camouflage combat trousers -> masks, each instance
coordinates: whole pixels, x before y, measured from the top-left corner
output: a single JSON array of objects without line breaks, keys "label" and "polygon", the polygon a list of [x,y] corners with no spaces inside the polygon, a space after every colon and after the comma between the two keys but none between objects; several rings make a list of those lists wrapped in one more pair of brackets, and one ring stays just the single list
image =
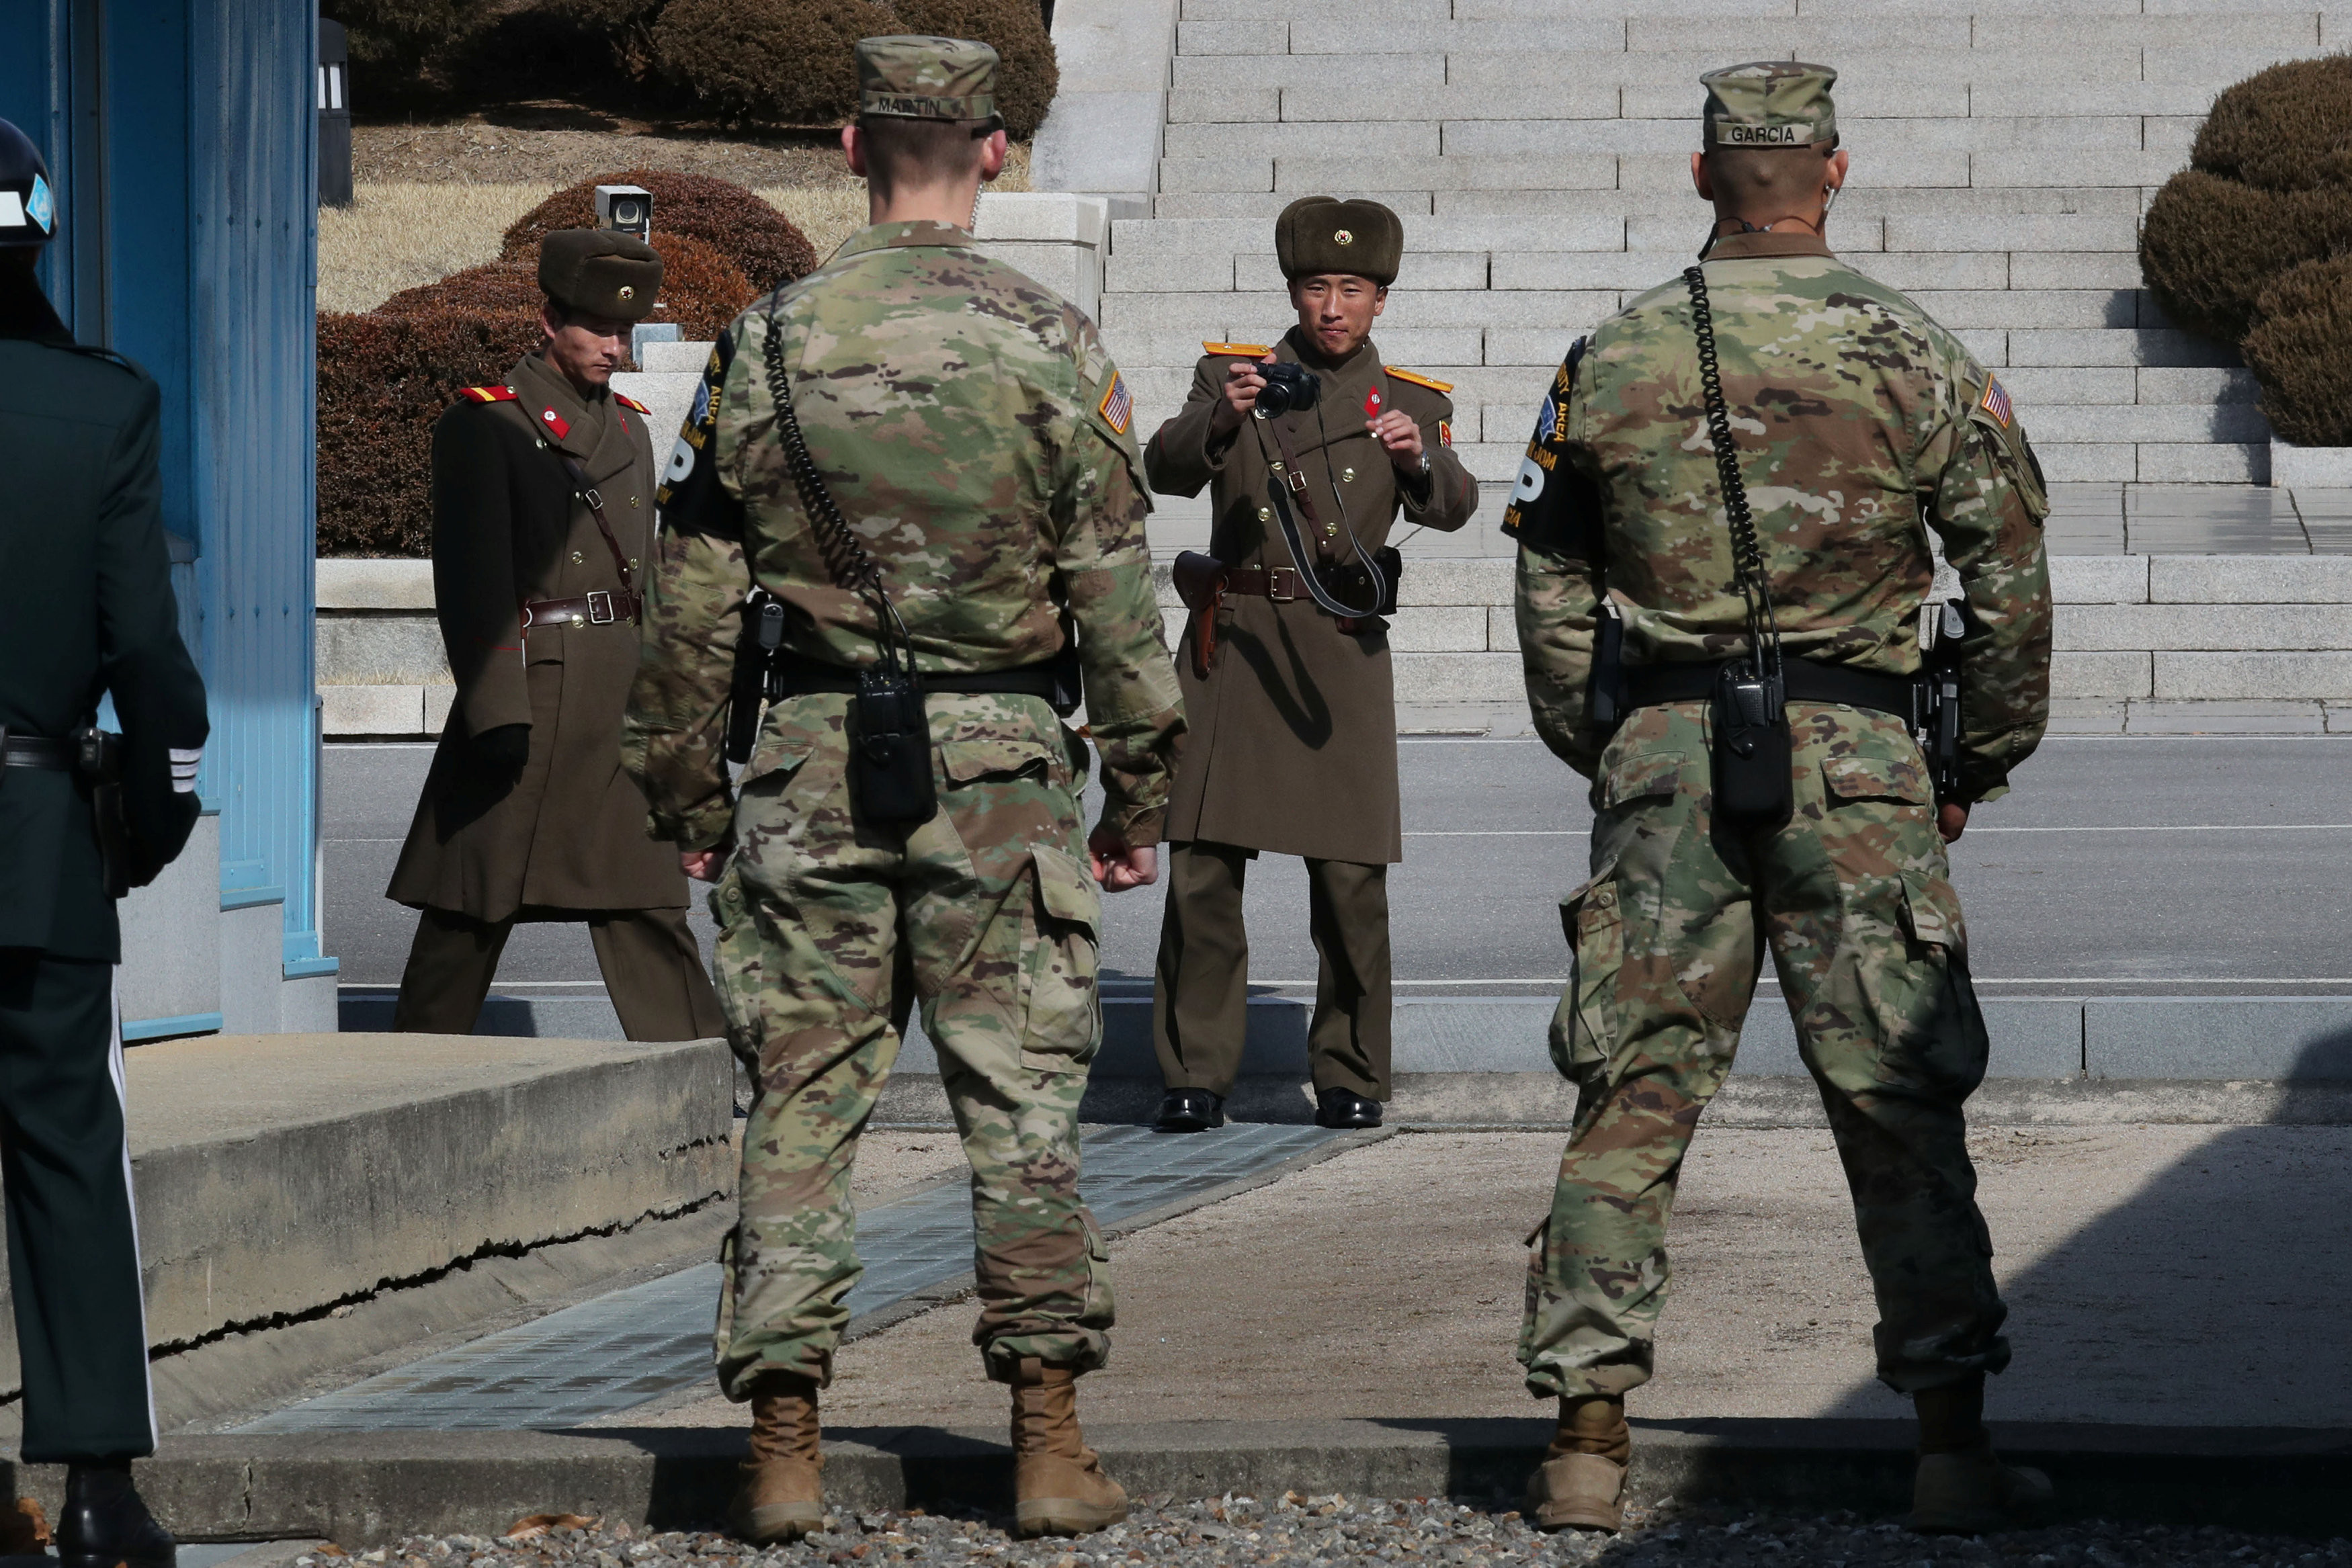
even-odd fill
[{"label": "camouflage combat trousers", "polygon": [[1726,844],[1711,834],[1706,705],[1690,702],[1636,709],[1605,751],[1595,787],[1591,880],[1562,903],[1576,972],[1552,1027],[1553,1060],[1580,1088],[1577,1124],[1562,1158],[1549,1217],[1534,1239],[1519,1356],[1536,1395],[1622,1394],[1652,1375],[1654,1333],[1671,1275],[1664,1239],[1681,1161],[1701,1114],[1727,1075],[1769,942],[1807,1065],[1818,1083],[1851,1190],[1880,1317],[1874,1334],[1880,1378],[1904,1394],[2003,1368],[2009,1358],[1987,1228],[1976,1205],[1962,1108],[1986,1071],[1988,1040],[1964,961],[1965,936],[1920,750],[1897,719],[1862,710],[1793,703],[1795,817],[1783,830]]},{"label": "camouflage combat trousers", "polygon": [[929,699],[940,811],[903,838],[852,820],[843,727],[846,695],[801,696],[772,706],[741,789],[734,823],[736,851],[710,901],[719,929],[716,974],[734,1046],[759,1089],[744,1137],[738,1224],[728,1247],[716,1344],[719,1378],[730,1397],[747,1399],[759,1374],[780,1369],[826,1380],[859,1270],[849,1184],[858,1138],[895,1062],[910,982],[970,1160],[982,1361],[1001,1381],[1023,1356],[1090,1370],[1105,1361],[1113,1312],[1103,1244],[1079,1197],[1078,1107],[1101,1029],[1096,988],[1100,896],[1087,867],[1076,790],[1084,756],[1039,699],[933,694]]}]

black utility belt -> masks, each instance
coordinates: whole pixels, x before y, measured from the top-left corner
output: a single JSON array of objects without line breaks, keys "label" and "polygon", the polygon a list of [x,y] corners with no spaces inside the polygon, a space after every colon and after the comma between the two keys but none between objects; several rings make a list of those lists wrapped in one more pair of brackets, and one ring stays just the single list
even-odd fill
[{"label": "black utility belt", "polygon": [[0,727],[0,768],[17,768],[75,773],[92,783],[112,783],[121,777],[121,739],[119,735],[89,726],[64,738],[8,733]]},{"label": "black utility belt", "polygon": [[[1782,664],[1787,701],[1840,705],[1883,712],[1915,727],[1919,721],[1919,697],[1923,684],[1917,679],[1827,664],[1799,657],[1788,657]],[[1711,698],[1716,694],[1724,663],[1703,663],[1626,667],[1622,672],[1623,706],[1629,708]]]},{"label": "black utility belt", "polygon": [[[920,674],[918,678],[925,693],[1026,695],[1055,702],[1058,691],[1054,664],[1040,664],[992,672]],[[766,696],[771,701],[806,695],[857,695],[859,671],[798,659],[779,658],[771,669]]]},{"label": "black utility belt", "polygon": [[32,736],[7,736],[0,739],[0,766],[60,771],[75,771],[78,766],[79,747],[72,740]]}]

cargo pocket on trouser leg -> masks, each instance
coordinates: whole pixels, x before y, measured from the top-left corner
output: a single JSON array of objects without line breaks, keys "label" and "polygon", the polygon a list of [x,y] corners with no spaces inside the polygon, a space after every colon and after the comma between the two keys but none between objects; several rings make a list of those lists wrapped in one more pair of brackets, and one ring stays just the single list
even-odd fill
[{"label": "cargo pocket on trouser leg", "polygon": [[1041,843],[1032,851],[1036,886],[1033,935],[1023,960],[1026,1006],[1019,1058],[1024,1070],[1052,1072],[1081,1071],[1093,1059],[1102,1030],[1097,984],[1101,894],[1085,867],[1066,852]]},{"label": "cargo pocket on trouser leg", "polygon": [[1989,1035],[1967,967],[1965,931],[1957,894],[1948,880],[1925,870],[1902,873],[1900,923],[1906,941],[1881,956],[1885,967],[1874,977],[1877,1008],[1885,1032],[1875,1078],[1880,1083],[1956,1107],[1980,1085],[1989,1066]]},{"label": "cargo pocket on trouser leg", "polygon": [[1087,1240],[1085,1265],[1087,1276],[1079,1326],[1097,1332],[1108,1330],[1115,1322],[1115,1300],[1109,1267],[1108,1245],[1090,1208],[1081,1205],[1079,1212]]},{"label": "cargo pocket on trouser leg", "polygon": [[1605,1091],[1615,1039],[1615,1016],[1619,977],[1624,958],[1624,936],[1613,855],[1583,884],[1560,900],[1560,917],[1571,956],[1571,977],[1549,1026],[1548,1044],[1555,1068],[1578,1087],[1577,1122],[1581,1124]]}]

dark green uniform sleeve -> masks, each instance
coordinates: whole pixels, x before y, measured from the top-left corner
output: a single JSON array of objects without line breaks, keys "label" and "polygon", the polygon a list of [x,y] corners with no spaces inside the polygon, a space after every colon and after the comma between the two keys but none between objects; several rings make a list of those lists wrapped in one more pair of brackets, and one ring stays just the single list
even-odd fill
[{"label": "dark green uniform sleeve", "polygon": [[623,761],[650,803],[649,834],[691,851],[722,843],[732,824],[733,797],[723,753],[734,658],[751,580],[742,541],[744,508],[721,460],[721,415],[736,344],[730,331],[715,347],[659,493],[660,531],[648,585],[646,631],[623,731]]},{"label": "dark green uniform sleeve", "polygon": [[194,770],[209,730],[204,685],[180,634],[160,505],[159,394],[152,382],[143,382],[142,404],[115,440],[98,520],[98,605],[103,675],[124,734],[123,806],[146,875],[170,862],[182,851],[200,812]]},{"label": "dark green uniform sleeve", "polygon": [[526,677],[505,443],[493,423],[500,416],[493,406],[461,403],[446,412],[435,426],[432,449],[433,559],[436,611],[457,692],[457,713],[469,737],[510,725],[530,726],[532,715]]},{"label": "dark green uniform sleeve", "polygon": [[1131,433],[1110,425],[1103,412],[1104,392],[1119,372],[1106,364],[1100,382],[1080,392],[1087,413],[1066,444],[1055,493],[1055,562],[1075,619],[1090,736],[1100,755],[1106,797],[1101,823],[1131,847],[1157,843],[1171,785],[1175,751],[1184,728],[1181,698],[1154,590],[1145,526],[1150,506],[1137,475],[1138,461]]},{"label": "dark green uniform sleeve", "polygon": [[1975,383],[1957,388],[1963,401],[1929,440],[1917,465],[1924,513],[1962,582],[1973,627],[1963,668],[1959,801],[1967,803],[1995,798],[2006,789],[2009,773],[2035,750],[2048,723],[2053,618],[2042,523],[2048,508],[2037,463],[2015,414],[2003,418],[1983,406],[1987,378],[1979,371]]},{"label": "dark green uniform sleeve", "polygon": [[1391,382],[1397,392],[1397,406],[1413,413],[1431,467],[1426,481],[1398,476],[1397,487],[1402,519],[1406,524],[1450,532],[1462,528],[1475,513],[1479,500],[1478,485],[1446,439],[1454,410],[1445,394]]},{"label": "dark green uniform sleeve", "polygon": [[1242,361],[1229,357],[1206,357],[1198,361],[1193,385],[1181,410],[1156,432],[1143,454],[1144,470],[1152,490],[1161,494],[1193,497],[1211,483],[1222,470],[1239,431],[1213,435],[1210,424],[1221,402],[1229,367]]}]

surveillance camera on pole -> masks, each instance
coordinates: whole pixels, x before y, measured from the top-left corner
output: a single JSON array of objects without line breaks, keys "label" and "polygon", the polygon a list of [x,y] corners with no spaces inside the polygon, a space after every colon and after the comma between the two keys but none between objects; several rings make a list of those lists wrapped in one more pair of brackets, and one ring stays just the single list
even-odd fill
[{"label": "surveillance camera on pole", "polygon": [[598,185],[593,189],[598,227],[630,235],[643,240],[649,236],[652,204],[652,193],[637,185]]}]

